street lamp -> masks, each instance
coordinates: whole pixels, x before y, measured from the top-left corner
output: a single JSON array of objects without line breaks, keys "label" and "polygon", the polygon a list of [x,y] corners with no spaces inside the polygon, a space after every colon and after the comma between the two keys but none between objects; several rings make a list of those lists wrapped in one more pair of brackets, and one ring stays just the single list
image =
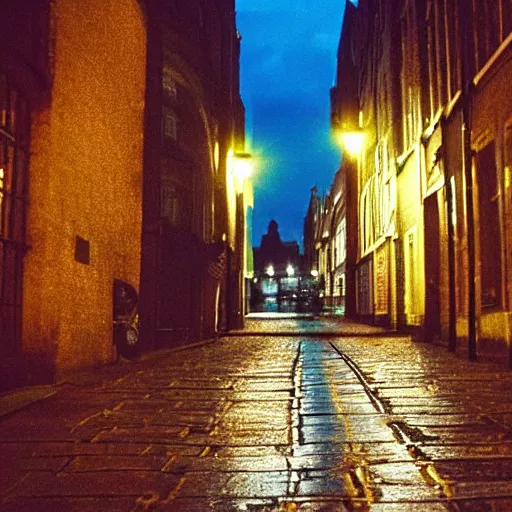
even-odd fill
[{"label": "street lamp", "polygon": [[294,267],[290,264],[289,264],[286,269],[286,274],[287,272],[288,277],[292,277],[295,273],[295,271]]},{"label": "street lamp", "polygon": [[343,148],[347,150],[350,155],[354,156],[358,156],[363,148],[364,140],[364,134],[360,129],[355,131],[343,132],[339,134],[339,138]]},{"label": "street lamp", "polygon": [[266,272],[269,277],[273,277],[275,275],[275,271],[273,265],[269,265],[266,270]]},{"label": "street lamp", "polygon": [[243,193],[244,188],[244,181],[252,175],[253,171],[253,161],[251,153],[234,153],[233,158],[233,172],[235,177],[237,181],[237,193]]}]

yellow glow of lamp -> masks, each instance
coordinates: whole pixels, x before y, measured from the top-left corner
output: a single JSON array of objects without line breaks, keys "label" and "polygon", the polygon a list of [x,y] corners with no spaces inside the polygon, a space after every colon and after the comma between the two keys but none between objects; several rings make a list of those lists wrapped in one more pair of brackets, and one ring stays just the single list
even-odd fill
[{"label": "yellow glow of lamp", "polygon": [[318,270],[314,269],[312,270],[311,271],[311,276],[314,277],[318,277],[319,273],[318,274]]},{"label": "yellow glow of lamp", "polygon": [[350,154],[355,156],[360,153],[363,147],[364,141],[364,136],[363,132],[359,131],[355,131],[353,132],[346,132],[341,134],[340,137],[343,146]]},{"label": "yellow glow of lamp", "polygon": [[293,266],[290,263],[287,267],[286,271],[288,276],[290,277],[294,275],[295,274],[295,270]]},{"label": "yellow glow of lamp", "polygon": [[234,173],[237,178],[242,181],[252,175],[253,169],[252,159],[252,155],[248,153],[234,153]]},{"label": "yellow glow of lamp", "polygon": [[267,275],[270,277],[274,276],[275,272],[274,267],[271,265],[269,265],[266,270]]},{"label": "yellow glow of lamp", "polygon": [[243,193],[244,187],[244,181],[252,175],[253,171],[253,166],[252,155],[249,153],[233,153],[233,174],[236,180],[237,192],[239,193]]}]

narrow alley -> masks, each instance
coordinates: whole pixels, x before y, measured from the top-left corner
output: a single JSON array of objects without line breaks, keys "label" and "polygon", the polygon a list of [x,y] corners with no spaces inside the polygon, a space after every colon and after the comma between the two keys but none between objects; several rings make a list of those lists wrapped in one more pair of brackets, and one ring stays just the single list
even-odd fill
[{"label": "narrow alley", "polygon": [[125,361],[48,386],[20,389],[0,399],[0,482],[2,511],[124,511],[153,510],[192,511],[441,511],[503,511],[512,509],[512,402],[509,392],[512,374],[492,363],[467,361],[462,354],[451,354],[442,346],[417,342],[381,329],[333,319],[290,318],[248,319],[245,330],[179,350],[161,350],[131,362]]}]

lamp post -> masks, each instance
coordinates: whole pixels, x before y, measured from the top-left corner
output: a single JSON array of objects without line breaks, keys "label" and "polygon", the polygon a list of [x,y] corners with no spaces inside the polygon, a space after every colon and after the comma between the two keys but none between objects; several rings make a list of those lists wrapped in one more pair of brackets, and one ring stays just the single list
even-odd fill
[{"label": "lamp post", "polygon": [[467,275],[468,297],[468,359],[473,361],[477,360],[477,336],[476,285],[475,242],[475,224],[473,182],[471,144],[471,131],[472,127],[471,110],[472,80],[470,70],[472,27],[472,21],[465,2],[459,0],[458,4],[460,16],[459,25],[459,42],[461,50],[460,66],[461,80],[462,128],[462,165],[465,184],[466,217],[467,229]]}]

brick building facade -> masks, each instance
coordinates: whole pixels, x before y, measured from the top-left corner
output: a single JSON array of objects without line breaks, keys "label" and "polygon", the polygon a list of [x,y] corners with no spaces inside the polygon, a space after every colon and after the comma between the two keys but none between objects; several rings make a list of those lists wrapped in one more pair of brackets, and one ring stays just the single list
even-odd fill
[{"label": "brick building facade", "polygon": [[[510,73],[512,9],[507,1],[465,3],[440,0],[392,1],[360,0],[357,8],[348,4],[341,39],[350,56],[339,57],[337,86],[332,95],[333,129],[345,134],[354,129],[364,136],[364,143],[356,159],[346,169],[347,180],[357,185],[357,207],[348,210],[358,228],[357,259],[355,273],[357,313],[360,317],[413,331],[426,340],[438,338],[449,340],[452,347],[461,339],[469,340],[470,357],[475,357],[477,348],[506,360],[511,352],[510,295],[510,149],[511,100],[507,94]],[[353,106],[354,97],[358,103],[357,121]],[[357,85],[357,96],[353,92],[354,80]]]},{"label": "brick building facade", "polygon": [[114,4],[93,0],[77,3],[70,0],[28,0],[24,2],[0,2],[0,28],[4,43],[0,50],[0,388],[54,380],[71,371],[112,361],[118,356],[113,341],[114,282],[126,282],[139,292],[140,344],[144,351],[214,334],[219,313],[236,316],[239,310],[230,311],[228,296],[242,292],[229,284],[224,267],[220,279],[209,274],[210,263],[227,252],[233,273],[239,273],[236,241],[229,227],[232,217],[236,226],[229,155],[243,148],[244,112],[238,87],[240,38],[235,25],[234,0],[189,1],[123,0]]}]

